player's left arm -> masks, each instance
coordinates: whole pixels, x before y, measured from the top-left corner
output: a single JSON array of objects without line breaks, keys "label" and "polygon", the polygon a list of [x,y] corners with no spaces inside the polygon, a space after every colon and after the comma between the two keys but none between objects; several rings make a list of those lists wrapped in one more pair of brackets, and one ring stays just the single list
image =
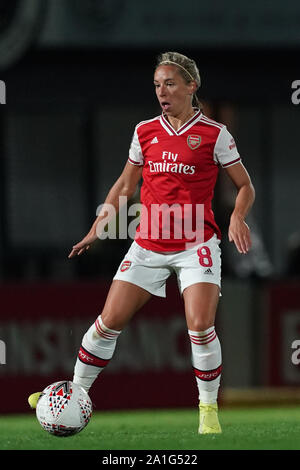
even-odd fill
[{"label": "player's left arm", "polygon": [[225,168],[225,170],[237,189],[237,194],[234,209],[231,215],[228,233],[229,241],[234,242],[237,249],[241,254],[247,254],[251,247],[251,239],[250,230],[245,221],[245,219],[253,204],[255,199],[255,191],[249,175],[243,164],[240,162]]}]

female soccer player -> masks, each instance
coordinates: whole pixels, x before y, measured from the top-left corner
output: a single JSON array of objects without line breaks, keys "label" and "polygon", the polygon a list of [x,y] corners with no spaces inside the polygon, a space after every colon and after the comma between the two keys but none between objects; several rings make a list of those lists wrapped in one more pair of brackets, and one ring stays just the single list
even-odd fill
[{"label": "female soccer player", "polygon": [[[224,125],[206,117],[200,108],[196,93],[200,85],[199,71],[193,60],[176,52],[168,52],[160,55],[154,72],[154,83],[156,95],[162,110],[162,115],[138,124],[135,129],[129,152],[129,158],[122,173],[109,192],[104,203],[112,205],[118,212],[120,195],[131,199],[142,176],[141,198],[142,208],[140,224],[136,232],[135,239],[115,275],[102,312],[84,336],[75,367],[73,381],[89,391],[94,381],[113,356],[118,336],[134,314],[154,295],[165,297],[166,280],[172,272],[176,273],[180,291],[183,296],[187,326],[191,345],[192,362],[198,388],[200,403],[199,434],[220,433],[221,429],[218,418],[217,400],[222,364],[220,343],[214,327],[216,311],[220,293],[220,231],[214,219],[211,203],[219,167],[223,167],[237,188],[237,196],[229,227],[229,240],[234,242],[239,253],[246,254],[251,246],[250,230],[244,220],[254,201],[254,190],[249,176],[242,163],[233,138]],[[88,234],[72,248],[69,258],[82,254],[99,238],[103,221],[107,219],[103,208]]]}]

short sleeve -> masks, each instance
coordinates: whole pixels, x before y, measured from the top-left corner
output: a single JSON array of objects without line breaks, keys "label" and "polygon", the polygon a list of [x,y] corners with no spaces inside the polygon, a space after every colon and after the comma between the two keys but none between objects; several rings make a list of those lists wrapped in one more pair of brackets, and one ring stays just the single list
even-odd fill
[{"label": "short sleeve", "polygon": [[144,160],[141,147],[138,136],[137,131],[137,127],[136,127],[134,132],[129,151],[129,158],[128,160],[131,164],[139,166],[143,166],[144,162]]},{"label": "short sleeve", "polygon": [[214,152],[214,160],[218,163],[224,168],[228,167],[237,163],[241,161],[241,158],[237,149],[236,144],[234,139],[230,133],[225,125],[220,132],[215,145]]}]

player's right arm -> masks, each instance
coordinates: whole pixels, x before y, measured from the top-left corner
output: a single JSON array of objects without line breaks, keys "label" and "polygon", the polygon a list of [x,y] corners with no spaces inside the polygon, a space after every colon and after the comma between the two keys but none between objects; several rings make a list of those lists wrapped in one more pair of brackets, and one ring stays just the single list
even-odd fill
[{"label": "player's right arm", "polygon": [[116,214],[120,211],[119,200],[120,196],[126,196],[128,201],[132,197],[141,178],[142,174],[142,166],[134,165],[128,162],[127,162],[121,175],[120,176],[111,188],[108,194],[100,212],[87,235],[78,243],[73,246],[68,258],[72,258],[85,252],[93,242],[97,240],[99,233],[97,236],[97,226],[105,217],[107,222],[107,212],[105,209],[105,205],[113,205]]}]

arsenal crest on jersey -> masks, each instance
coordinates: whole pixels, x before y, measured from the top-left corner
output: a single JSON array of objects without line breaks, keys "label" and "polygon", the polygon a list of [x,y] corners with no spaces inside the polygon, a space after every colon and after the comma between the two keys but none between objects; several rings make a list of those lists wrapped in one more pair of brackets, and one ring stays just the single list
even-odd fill
[{"label": "arsenal crest on jersey", "polygon": [[200,145],[201,143],[201,136],[197,135],[189,135],[187,138],[187,143],[189,147],[193,150],[197,149]]},{"label": "arsenal crest on jersey", "polygon": [[120,268],[120,271],[123,272],[129,269],[131,265],[131,261],[129,261],[125,260],[122,264]]}]

